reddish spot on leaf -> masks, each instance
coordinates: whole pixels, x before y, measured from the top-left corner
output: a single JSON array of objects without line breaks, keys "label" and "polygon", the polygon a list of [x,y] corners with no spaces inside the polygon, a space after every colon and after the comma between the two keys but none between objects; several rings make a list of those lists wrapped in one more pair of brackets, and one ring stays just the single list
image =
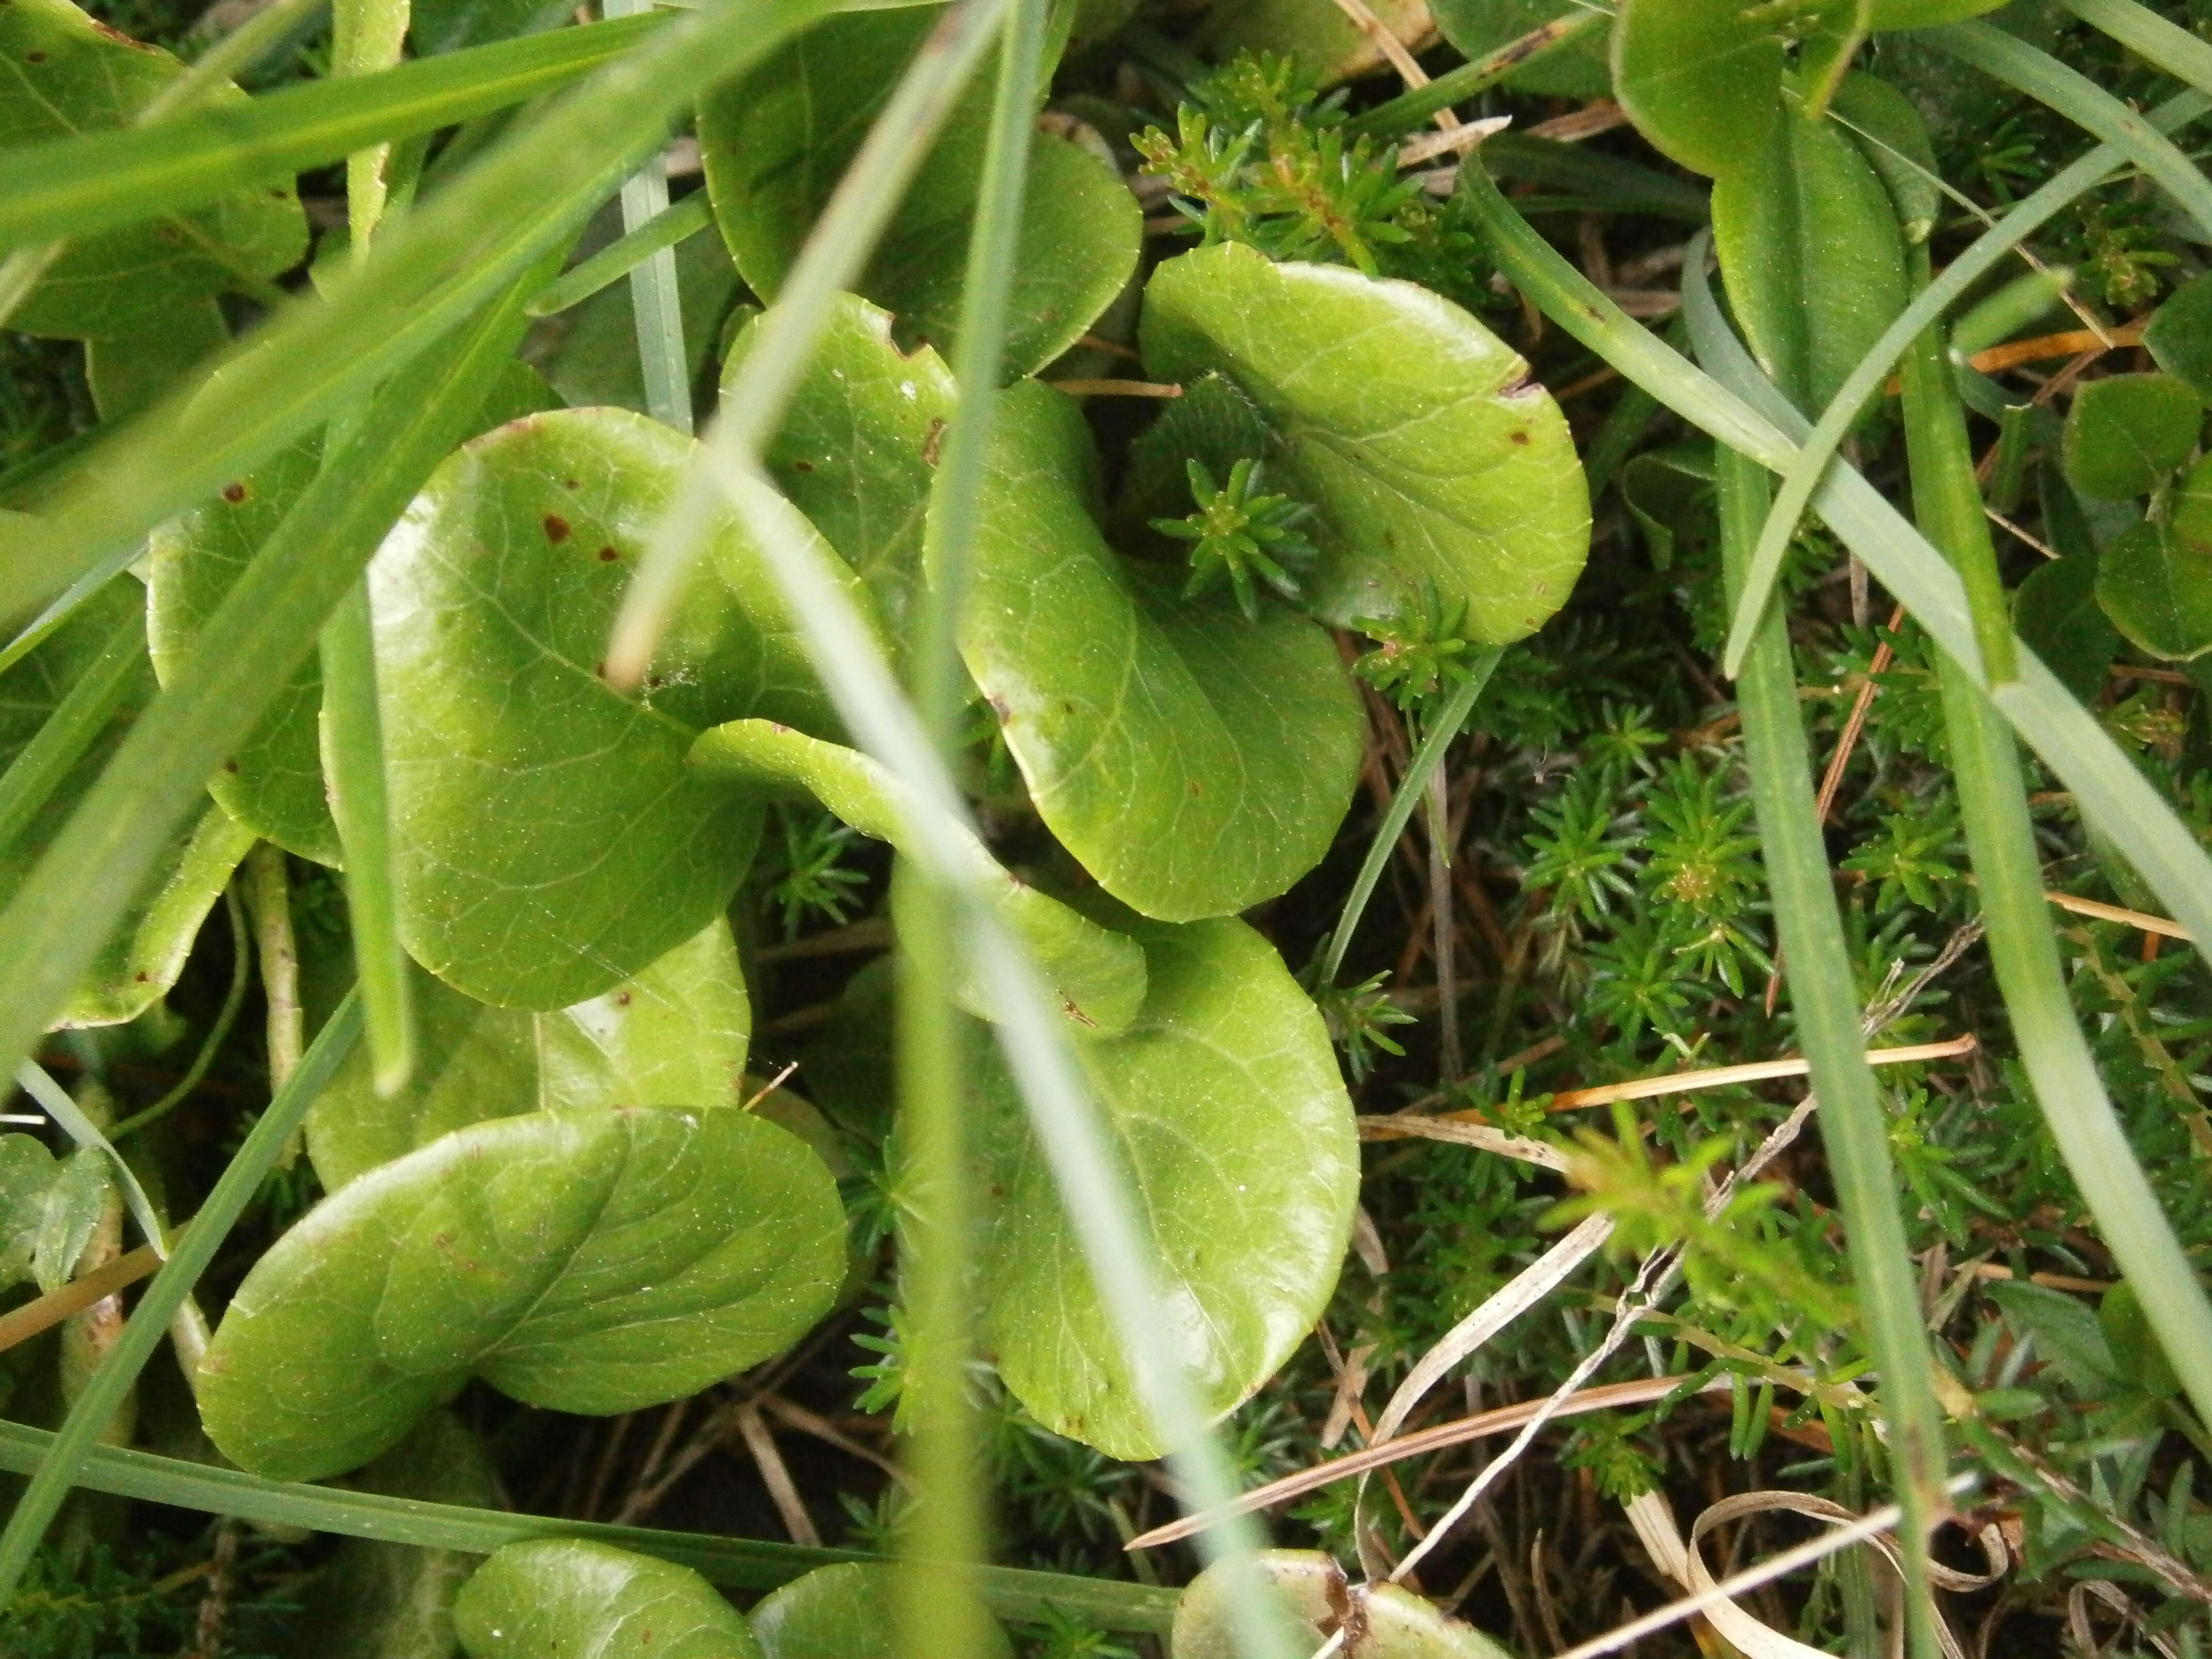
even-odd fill
[{"label": "reddish spot on leaf", "polygon": [[234,482],[225,486],[221,493],[224,500],[233,504],[242,502],[247,496],[247,489],[243,482]]},{"label": "reddish spot on leaf", "polygon": [[238,763],[234,759],[228,759],[224,763],[224,769],[227,773],[234,775],[237,774],[239,770]]},{"label": "reddish spot on leaf", "polygon": [[1524,429],[1516,429],[1510,434],[1510,441],[1516,445],[1526,447],[1531,441],[1529,434]]},{"label": "reddish spot on leaf", "polygon": [[793,465],[795,471],[803,474],[811,474],[816,470],[813,464],[802,459],[794,461]]},{"label": "reddish spot on leaf", "polygon": [[556,514],[546,514],[543,520],[544,532],[549,542],[558,544],[565,541],[571,532],[570,526],[566,520]]},{"label": "reddish spot on leaf", "polygon": [[617,560],[619,556],[617,550],[612,546],[604,546],[599,550],[598,556],[600,561],[611,562]]},{"label": "reddish spot on leaf", "polygon": [[626,989],[617,993],[615,1001],[617,1006],[629,1006],[633,1000],[633,994]]},{"label": "reddish spot on leaf", "polygon": [[563,487],[573,492],[580,488],[579,480],[573,478],[568,478],[563,480]]}]

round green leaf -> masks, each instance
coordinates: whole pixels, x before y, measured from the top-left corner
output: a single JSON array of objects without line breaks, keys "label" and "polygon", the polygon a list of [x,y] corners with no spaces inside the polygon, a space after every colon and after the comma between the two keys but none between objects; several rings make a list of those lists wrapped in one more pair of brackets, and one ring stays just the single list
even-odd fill
[{"label": "round green leaf", "polygon": [[2081,702],[2091,703],[2101,690],[2121,638],[2097,601],[2098,560],[2073,555],[2050,562],[2033,570],[2014,592],[2014,623],[2021,638]]},{"label": "round green leaf", "polygon": [[2065,422],[2061,453],[2066,479],[2079,494],[2094,499],[2120,500],[2145,495],[2159,486],[2166,474],[2186,461],[2196,442],[2203,410],[2203,400],[2185,380],[2167,373],[2116,374],[2078,384]]},{"label": "round green leaf", "polygon": [[[1142,947],[1009,874],[970,834],[958,831],[970,870],[994,892],[999,913],[1027,943],[1063,1012],[1085,1033],[1110,1034],[1125,1029],[1143,1003],[1146,979]],[[744,720],[703,733],[690,752],[694,764],[770,789],[796,787],[810,793],[844,822],[861,833],[898,844],[908,844],[908,816],[915,805],[897,778],[869,757],[765,721]],[[981,985],[967,981],[965,963],[960,993],[964,1006],[988,1017],[992,1000]]]},{"label": "round green leaf", "polygon": [[[765,1659],[899,1659],[902,1652],[894,1622],[893,1599],[898,1568],[849,1563],[816,1569],[787,1584],[758,1602],[748,1619]],[[996,1621],[990,1621],[983,1647],[973,1659],[1012,1659],[1013,1650]]]},{"label": "round green leaf", "polygon": [[1835,125],[1778,108],[1768,118],[1765,137],[1753,158],[1719,176],[1711,196],[1714,243],[1729,301],[1759,362],[1785,394],[1810,413],[1824,410],[1863,356],[1908,302],[1903,236],[1890,192],[1856,143]]},{"label": "round green leaf", "polygon": [[[1506,1659],[1505,1650],[1471,1626],[1445,1616],[1431,1603],[1394,1583],[1352,1583],[1334,1559],[1318,1552],[1272,1551],[1261,1553],[1252,1561],[1267,1601],[1281,1620],[1284,1650],[1313,1652],[1341,1628],[1346,1634],[1340,1650],[1349,1659]],[[1190,1584],[1178,1602],[1170,1643],[1171,1659],[1236,1659],[1249,1649],[1249,1633],[1240,1629],[1222,1569],[1209,1568]]]},{"label": "round green leaf", "polygon": [[1109,893],[1145,914],[1176,921],[1234,913],[1283,891],[1323,857],[1347,806],[1358,763],[1363,721],[1355,692],[1325,632],[1283,606],[1266,606],[1256,623],[1246,621],[1225,592],[1185,601],[1171,569],[1124,562],[1109,549],[1091,516],[1093,447],[1079,405],[1034,381],[1004,392],[988,466],[971,593],[959,628],[962,656],[994,712],[1046,825]]},{"label": "round green leaf", "polygon": [[1218,370],[1254,402],[1268,428],[1267,487],[1316,507],[1309,532],[1323,557],[1305,583],[1307,609],[1339,627],[1372,618],[1392,623],[1421,617],[1431,585],[1447,613],[1463,604],[1468,636],[1490,645],[1530,635],[1563,604],[1587,557],[1590,520],[1585,481],[1565,417],[1517,355],[1461,308],[1412,283],[1371,279],[1343,267],[1273,263],[1243,245],[1220,244],[1164,263],[1147,285],[1142,325],[1143,357],[1155,377],[1184,382]]},{"label": "round green leaf", "polygon": [[[938,21],[939,8],[924,6],[832,15],[747,75],[702,100],[697,127],[713,209],[739,272],[756,294],[773,298],[820,211],[904,68]],[[1007,319],[1005,368],[1009,378],[1036,371],[1071,346],[1118,295],[1134,270],[1141,240],[1141,210],[1109,165],[1074,143],[1043,131],[1034,136]],[[977,76],[950,116],[857,286],[860,293],[894,313],[900,342],[952,348],[995,76]],[[1057,23],[1064,32],[1072,8],[1060,8]]]},{"label": "round green leaf", "polygon": [[2191,660],[2212,650],[2212,549],[2185,543],[2168,526],[2146,521],[2117,538],[2100,556],[2095,594],[2111,621],[2129,641],[2150,654],[2170,660]]},{"label": "round green leaf", "polygon": [[[198,635],[246,566],[313,481],[319,465],[319,441],[313,439],[295,445],[224,489],[217,498],[161,526],[151,538],[149,633],[155,672],[166,682],[176,676]],[[255,731],[209,782],[210,792],[242,825],[295,854],[335,868],[343,861],[324,787],[317,730],[321,696],[319,666],[311,653],[293,672]]]},{"label": "round green leaf", "polygon": [[[618,695],[597,672],[612,619],[635,563],[670,505],[696,447],[690,440],[629,410],[558,410],[513,422],[463,447],[435,473],[370,565],[403,939],[417,960],[460,990],[487,1001],[550,1011],[600,994],[697,933],[735,891],[759,834],[757,801],[683,763],[702,728],[751,714],[819,731],[836,727],[770,574],[731,518],[719,523],[641,697]],[[793,510],[770,498],[797,534],[815,535]]]},{"label": "round green leaf", "polygon": [[[171,843],[170,850],[93,962],[82,982],[55,1017],[57,1028],[120,1024],[137,1018],[177,983],[202,927],[256,838],[212,802]],[[14,885],[0,876],[0,891]]]},{"label": "round green leaf", "polygon": [[[233,289],[264,289],[268,280],[296,264],[307,250],[307,220],[289,183],[245,189],[207,208],[161,216],[73,241],[9,318],[8,327],[29,333],[78,338],[124,337],[158,328],[177,303]],[[0,149],[22,146],[125,126],[148,100],[185,73],[184,64],[169,53],[127,38],[64,0],[12,0],[0,9]],[[245,102],[245,94],[228,87],[210,101],[216,106]]]},{"label": "round green leaf", "polygon": [[787,1132],[741,1111],[627,1108],[535,1112],[463,1128],[354,1182],[316,1206],[261,1257],[234,1298],[201,1365],[197,1392],[208,1434],[240,1468],[274,1478],[313,1479],[356,1467],[397,1443],[425,1411],[474,1372],[513,1397],[548,1409],[607,1415],[682,1397],[781,1350],[826,1312],[845,1271],[845,1223],[833,1180],[816,1153]]},{"label": "round green leaf", "polygon": [[[1267,1380],[1303,1340],[1332,1292],[1350,1236],[1359,1164],[1351,1108],[1322,1018],[1265,939],[1243,922],[1225,919],[1181,927],[1133,922],[1148,957],[1149,992],[1140,1016],[1123,1035],[1076,1045],[1077,1051],[1133,1182],[1138,1217],[1157,1254],[1164,1320],[1208,1414],[1227,1413]],[[981,1273],[984,1339],[1006,1384],[1042,1425],[1123,1459],[1148,1460],[1163,1451],[1011,1081],[992,1060],[980,1065],[979,1147],[990,1175]]]},{"label": "round green leaf", "polygon": [[738,1103],[751,1022],[746,989],[727,921],[717,915],[698,935],[602,995],[556,1012],[538,1013],[481,1004],[418,971],[414,988],[418,1059],[408,1085],[393,1096],[378,1094],[366,1045],[357,1048],[307,1115],[307,1147],[327,1192],[471,1123],[545,1109],[641,1105],[733,1107]]},{"label": "round green leaf", "polygon": [[469,1659],[761,1659],[762,1650],[744,1620],[698,1573],[686,1567],[586,1540],[546,1539],[507,1545],[489,1559],[462,1589],[455,1607],[455,1626]]},{"label": "round green leaf", "polygon": [[1638,129],[1661,152],[1690,170],[1716,177],[1757,158],[1778,104],[1785,52],[1780,38],[1769,29],[1747,21],[1742,0],[1621,0],[1611,39],[1614,95]]},{"label": "round green leaf", "polygon": [[2188,383],[2200,396],[2212,400],[2212,275],[2197,276],[2177,289],[2158,309],[2143,330],[2142,343],[2160,368]]},{"label": "round green leaf", "polygon": [[[925,344],[904,353],[894,342],[891,314],[854,295],[839,295],[822,341],[763,459],[777,487],[805,514],[866,584],[894,643],[906,640],[912,598],[921,579],[923,530],[936,459],[957,395],[952,374],[937,351]],[[757,325],[749,323],[733,343],[721,379],[726,396],[732,390],[753,343]]]}]

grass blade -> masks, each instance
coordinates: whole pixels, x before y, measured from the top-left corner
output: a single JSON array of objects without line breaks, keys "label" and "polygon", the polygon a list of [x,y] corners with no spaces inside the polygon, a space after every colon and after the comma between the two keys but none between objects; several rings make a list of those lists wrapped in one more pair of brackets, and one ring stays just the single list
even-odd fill
[{"label": "grass blade", "polygon": [[[2044,884],[2014,738],[1986,696],[1948,659],[1938,671],[1951,756],[1990,957],[2036,1099],[2062,1156],[2199,1414],[2212,1413],[2212,1306],[2142,1170],[2101,1080],[2069,995],[2044,897]],[[1905,427],[1916,514],[1929,537],[1960,565],[1970,592],[1993,587],[1999,605],[2003,593],[1966,426],[1938,330],[1930,328],[1905,361]]]},{"label": "grass blade", "polygon": [[[1881,1092],[1865,1057],[1854,978],[1819,817],[1791,647],[1780,610],[1769,608],[1736,683],[1746,754],[1780,951],[1791,966],[1785,983],[1811,1073],[1821,1136],[1844,1218],[1847,1249],[1881,1382],[1881,1402],[1899,1508],[1908,1626],[1915,1659],[1936,1659],[1938,1650],[1930,1615],[1926,1540],[1946,1506],[1942,1419],[1931,1389],[1913,1264],[1901,1217]],[[1729,585],[1740,588],[1747,569],[1753,538],[1767,507],[1768,477],[1755,463],[1723,447],[1717,454],[1723,546]],[[1691,263],[1702,267],[1702,240],[1692,247]]]},{"label": "grass blade", "polygon": [[[604,1524],[398,1498],[362,1491],[272,1480],[233,1470],[138,1451],[95,1445],[80,1464],[78,1483],[82,1488],[253,1522],[477,1555],[489,1554],[507,1543],[546,1537],[581,1537],[679,1563],[732,1589],[770,1590],[821,1565],[881,1559],[858,1553],[710,1534]],[[1107,1631],[1166,1632],[1171,1624],[1176,1592],[1131,1583],[1012,1568],[980,1568],[983,1596],[994,1612],[1011,1619],[1042,1621],[1048,1607],[1077,1613]],[[0,1419],[0,1469],[27,1474],[39,1466],[56,1438],[48,1431]]]},{"label": "grass blade", "polygon": [[1442,110],[1472,96],[1609,20],[1610,14],[1593,9],[1576,9],[1548,21],[1482,57],[1454,68],[1425,84],[1351,118],[1344,125],[1348,133],[1394,137],[1412,131]]},{"label": "grass blade", "polygon": [[284,179],[300,170],[328,165],[368,146],[429,131],[551,92],[608,64],[666,24],[644,19],[575,27],[421,59],[373,75],[314,82],[234,104],[169,117],[152,125],[0,151],[0,247],[15,248],[109,229],[163,213],[209,204],[241,188]]},{"label": "grass blade", "polygon": [[[335,282],[330,297],[297,299],[196,386],[186,386],[89,456],[34,529],[0,520],[0,606],[21,611],[320,422],[447,334],[568,237],[661,140],[668,118],[704,87],[743,68],[835,5],[836,0],[723,0],[712,9],[668,23],[617,22],[599,28],[649,27],[647,37],[483,157],[379,241],[366,261]],[[331,85],[366,86],[376,76]]]},{"label": "grass blade", "polygon": [[0,916],[0,1052],[10,1065],[26,1056],[52,1014],[79,979],[178,823],[202,796],[205,779],[248,733],[418,486],[465,430],[525,325],[520,305],[540,279],[532,272],[463,336],[448,356],[398,377],[369,410],[346,452],[327,465],[213,615],[193,654],[138,719],[94,785]]},{"label": "grass blade", "polygon": [[698,191],[570,269],[529,305],[528,313],[534,319],[564,312],[633,271],[642,262],[664,249],[672,248],[713,223],[709,201],[705,192]]},{"label": "grass blade", "polygon": [[2069,10],[2148,63],[2199,91],[2212,93],[2212,46],[2132,0],[2062,0]]},{"label": "grass blade", "polygon": [[2077,71],[2000,28],[1982,21],[1941,25],[1917,32],[1920,37],[2002,82],[2037,100],[2121,151],[2179,203],[2196,221],[2202,235],[2212,238],[2212,184],[2187,156],[2135,112]]},{"label": "grass blade", "polygon": [[[1724,388],[1627,316],[1536,234],[1486,179],[1463,171],[1461,183],[1506,276],[1550,319],[1694,426],[1778,474],[1788,471],[1806,423],[1776,396],[1760,410]],[[2016,642],[2021,678],[1993,693],[2000,711],[2072,792],[2095,827],[2113,839],[2173,915],[2197,938],[2212,938],[2212,858],[2112,738],[2031,651]],[[1824,520],[1942,647],[1986,689],[1962,586],[1946,559],[1855,470],[1835,467],[1823,481],[1814,503]]]},{"label": "grass blade", "polygon": [[43,1108],[79,1148],[103,1152],[113,1170],[130,1210],[146,1242],[159,1256],[168,1255],[167,1235],[149,1197],[135,1174],[108,1137],[51,1075],[34,1061],[25,1060],[16,1072],[17,1084]]},{"label": "grass blade", "polygon": [[[657,248],[629,270],[632,306],[647,410],[653,417],[689,435],[695,428],[678,270],[671,243]],[[669,211],[666,172],[661,151],[657,148],[623,185],[621,197],[625,235],[638,234]],[[653,0],[606,0],[603,10],[609,18],[649,15]]]},{"label": "grass blade", "polygon": [[313,1043],[301,1064],[253,1127],[133,1310],[120,1337],[101,1361],[59,1431],[48,1443],[0,1536],[0,1606],[12,1600],[19,1582],[56,1510],[75,1482],[84,1457],[132,1388],[176,1312],[209,1265],[313,1103],[348,1054],[360,1030],[359,1006],[349,993]]},{"label": "grass blade", "polygon": [[1469,674],[1443,703],[1431,730],[1425,733],[1381,822],[1349,892],[1315,984],[1317,992],[1334,988],[1349,943],[1390,856],[1451,742],[1460,733],[1504,653],[1499,648],[1480,653],[1468,660]]},{"label": "grass blade", "polygon": [[635,574],[613,628],[605,672],[610,684],[633,690],[641,682],[711,521],[716,491],[704,473],[710,466],[748,477],[812,355],[837,294],[852,287],[1005,14],[1008,0],[955,0],[902,77],[835,191],[759,326],[742,375],[706,436],[707,452]]},{"label": "grass blade", "polygon": [[116,712],[133,694],[149,688],[153,678],[145,647],[145,625],[142,614],[130,614],[118,623],[94,662],[83,670],[58,704],[0,778],[0,851],[3,851],[44,805],[70,769],[106,730]]},{"label": "grass blade", "polygon": [[345,857],[344,892],[376,1091],[388,1097],[404,1086],[414,1069],[415,1038],[408,957],[400,941],[373,629],[366,580],[357,575],[322,630],[320,640],[323,751],[331,808]]},{"label": "grass blade", "polygon": [[[961,956],[957,902],[926,870],[904,864],[897,877],[916,889],[901,921],[898,1024],[901,1132],[911,1134],[914,1201],[902,1250],[902,1280],[913,1322],[909,1364],[922,1401],[911,1461],[921,1497],[917,1524],[902,1554],[933,1570],[901,1576],[895,1594],[899,1650],[909,1659],[962,1659],[983,1649],[985,1632],[974,1571],[988,1547],[976,1423],[965,1382],[975,1340],[970,1285],[975,1245],[972,1147],[967,1123],[966,1028],[953,1004]],[[933,500],[933,525],[910,646],[922,720],[947,764],[958,752],[967,678],[957,649],[957,624],[969,583],[982,474],[992,434],[1046,32],[1048,0],[1013,0],[1006,13],[989,133],[968,252],[953,365],[957,392]]]},{"label": "grass blade", "polygon": [[[2078,159],[2015,205],[1918,294],[1863,357],[1820,416],[1783,477],[1753,552],[1741,599],[1735,607],[1722,666],[1731,678],[1738,672],[1759,617],[1768,606],[1788,544],[1855,417],[1881,386],[1915,338],[2001,262],[2014,247],[2105,179],[2128,159],[2119,147],[2106,143]],[[2156,131],[2169,133],[2203,116],[2212,102],[2194,93],[2169,100],[2142,118]]]}]

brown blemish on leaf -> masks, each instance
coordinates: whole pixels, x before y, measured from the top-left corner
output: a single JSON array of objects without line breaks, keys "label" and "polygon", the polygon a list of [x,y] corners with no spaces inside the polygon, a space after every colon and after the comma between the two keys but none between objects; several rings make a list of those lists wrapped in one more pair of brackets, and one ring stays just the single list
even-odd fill
[{"label": "brown blemish on leaf", "polygon": [[611,562],[617,561],[619,556],[618,550],[611,545],[603,547],[599,550],[598,556],[601,562]]},{"label": "brown blemish on leaf", "polygon": [[1515,429],[1510,434],[1510,441],[1516,446],[1526,446],[1531,442],[1529,433],[1525,429]]},{"label": "brown blemish on leaf", "polygon": [[244,482],[234,482],[225,486],[221,492],[225,501],[233,504],[242,502],[247,496],[247,489]]},{"label": "brown blemish on leaf", "polygon": [[927,465],[934,466],[939,463],[947,423],[942,417],[933,418],[927,433],[921,452],[921,457]]},{"label": "brown blemish on leaf", "polygon": [[236,775],[239,771],[239,765],[234,758],[225,761],[223,769],[227,774]]},{"label": "brown blemish on leaf", "polygon": [[816,470],[813,464],[802,459],[793,462],[793,470],[803,474],[811,474]]},{"label": "brown blemish on leaf", "polygon": [[629,1006],[633,1000],[633,994],[628,990],[622,990],[616,994],[614,1000],[617,1006]]},{"label": "brown blemish on leaf", "polygon": [[543,529],[548,541],[556,545],[564,542],[571,533],[571,527],[566,520],[556,514],[546,514],[543,520]]}]

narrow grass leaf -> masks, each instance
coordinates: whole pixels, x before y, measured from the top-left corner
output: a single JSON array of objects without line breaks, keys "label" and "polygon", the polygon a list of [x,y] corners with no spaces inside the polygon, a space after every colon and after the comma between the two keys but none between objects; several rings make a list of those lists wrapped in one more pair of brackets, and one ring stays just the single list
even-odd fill
[{"label": "narrow grass leaf", "polygon": [[[1752,556],[1741,598],[1735,607],[1722,666],[1731,678],[1738,673],[1759,617],[1770,605],[1781,564],[1795,531],[1854,420],[1889,375],[1914,338],[1973,287],[2023,240],[2100,184],[2128,159],[2117,145],[2106,143],[2069,165],[2020,202],[1948,265],[1888,326],[1846,379],[1803,441],[1798,455],[1785,469]],[[2153,128],[2169,134],[2203,114],[2212,101],[2192,92],[2169,100],[2142,118]]]},{"label": "narrow grass leaf", "polygon": [[213,1259],[320,1091],[330,1079],[360,1032],[359,1005],[349,993],[325,1024],[285,1085],[259,1117],[133,1310],[119,1338],[101,1361],[40,1459],[0,1537],[0,1606],[9,1602],[54,1515],[76,1480],[80,1466],[149,1360],[174,1316]]},{"label": "narrow grass leaf", "polygon": [[[1462,185],[1504,272],[1545,314],[1690,422],[1775,473],[1785,472],[1798,452],[1784,428],[1802,434],[1806,424],[1776,396],[1762,412],[1719,385],[1628,317],[1536,234],[1488,181],[1462,173]],[[2065,784],[2096,828],[2113,839],[2176,918],[2199,938],[2212,938],[2212,858],[2115,742],[2025,645],[2018,647],[2021,678],[1993,693],[2001,712]],[[1946,560],[1855,469],[1838,468],[1825,479],[1814,498],[1814,508],[1943,649],[1978,678],[1982,669],[1962,586]]]}]

